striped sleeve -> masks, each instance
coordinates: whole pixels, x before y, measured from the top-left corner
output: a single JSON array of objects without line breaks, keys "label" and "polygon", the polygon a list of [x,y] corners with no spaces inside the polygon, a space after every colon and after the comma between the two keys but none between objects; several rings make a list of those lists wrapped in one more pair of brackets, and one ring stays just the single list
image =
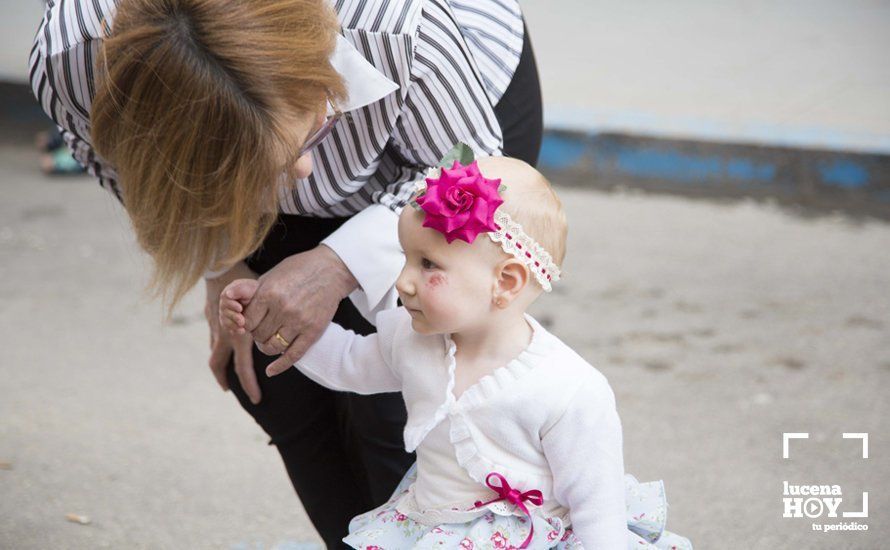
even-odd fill
[{"label": "striped sleeve", "polygon": [[428,0],[424,5],[416,35],[409,90],[378,169],[379,181],[384,181],[382,188],[372,193],[371,199],[398,212],[408,202],[416,181],[423,178],[428,167],[433,166],[459,141],[468,144],[478,156],[499,155],[502,150],[502,133],[484,84],[450,7],[444,0]]},{"label": "striped sleeve", "polygon": [[95,152],[90,141],[90,128],[89,115],[92,99],[95,93],[93,67],[102,33],[101,21],[113,7],[111,0],[96,0],[90,3],[49,0],[42,20],[36,34],[29,59],[30,81],[33,92],[45,112],[58,126],[65,142],[71,150],[74,157],[91,174],[98,178],[101,185],[115,195],[118,199],[122,198],[114,169]]},{"label": "striped sleeve", "polygon": [[469,1],[448,0],[463,35],[472,52],[484,85],[492,104],[497,104],[508,87],[521,57],[524,35],[522,14],[517,3],[509,0],[494,0],[483,2],[476,0]]}]

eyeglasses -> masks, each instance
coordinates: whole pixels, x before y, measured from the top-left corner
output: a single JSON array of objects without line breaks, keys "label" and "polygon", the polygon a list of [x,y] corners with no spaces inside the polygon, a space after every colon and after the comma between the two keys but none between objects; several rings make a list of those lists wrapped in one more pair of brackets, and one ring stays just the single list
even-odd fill
[{"label": "eyeglasses", "polygon": [[304,143],[300,150],[298,157],[307,153],[315,147],[321,142],[330,134],[338,120],[342,117],[343,113],[336,108],[329,100],[327,102],[333,110],[334,114],[327,116],[325,121]]}]

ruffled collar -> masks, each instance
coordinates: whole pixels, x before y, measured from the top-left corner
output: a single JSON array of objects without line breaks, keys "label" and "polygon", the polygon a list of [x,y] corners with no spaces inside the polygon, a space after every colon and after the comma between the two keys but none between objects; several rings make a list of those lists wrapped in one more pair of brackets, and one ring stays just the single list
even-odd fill
[{"label": "ruffled collar", "polygon": [[450,414],[459,413],[475,408],[484,403],[496,394],[536,368],[552,350],[554,337],[532,317],[526,313],[525,318],[532,329],[532,336],[528,345],[512,360],[481,378],[463,392],[458,400],[454,394],[456,362],[455,356],[457,347],[450,334],[439,335],[447,379],[442,391],[439,403],[431,417],[420,427],[406,427],[405,440],[405,447],[408,452],[414,451],[426,436],[431,431]]},{"label": "ruffled collar", "polygon": [[[465,390],[455,402],[453,394],[456,346],[450,336],[446,336],[445,341],[449,365],[449,381],[445,404],[439,410],[439,414],[447,410],[452,412],[449,437],[455,451],[455,458],[459,466],[465,470],[470,478],[484,485],[486,477],[490,472],[499,472],[508,476],[514,487],[535,488],[547,495],[552,494],[552,477],[547,470],[537,471],[527,465],[520,469],[497,463],[480,453],[470,427],[467,415],[463,414],[487,402],[498,393],[509,391],[519,379],[535,370],[552,351],[555,338],[527,313],[525,317],[534,331],[529,345],[512,360],[482,378]],[[486,505],[487,509],[499,513],[499,502]]]},{"label": "ruffled collar", "polygon": [[530,315],[525,312],[524,317],[532,329],[532,336],[528,345],[514,358],[504,365],[497,368],[490,373],[482,377],[463,392],[459,398],[455,398],[453,391],[455,385],[456,355],[457,347],[450,333],[442,335],[444,343],[444,350],[448,367],[448,378],[445,407],[452,403],[458,403],[470,408],[481,403],[503,388],[532,370],[540,364],[543,358],[547,356],[549,348],[547,344],[550,336],[549,332]]}]

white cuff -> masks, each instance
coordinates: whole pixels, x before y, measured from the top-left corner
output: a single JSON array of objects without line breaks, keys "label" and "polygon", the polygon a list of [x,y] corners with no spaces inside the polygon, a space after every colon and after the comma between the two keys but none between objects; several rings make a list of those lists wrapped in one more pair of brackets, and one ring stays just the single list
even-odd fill
[{"label": "white cuff", "polygon": [[221,269],[217,271],[207,270],[203,275],[204,280],[210,280],[215,279],[228,272],[233,266],[229,266]]},{"label": "white cuff", "polygon": [[357,280],[359,288],[350,294],[349,298],[364,317],[374,324],[377,312],[396,307],[398,295],[394,285],[404,263],[404,257],[398,239],[398,215],[388,207],[378,204],[373,204],[354,216],[321,242],[335,252]]}]

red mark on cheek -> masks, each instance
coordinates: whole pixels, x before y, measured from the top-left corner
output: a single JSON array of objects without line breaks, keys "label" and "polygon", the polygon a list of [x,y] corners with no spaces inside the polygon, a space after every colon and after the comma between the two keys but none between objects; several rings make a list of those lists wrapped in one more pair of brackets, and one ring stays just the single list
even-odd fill
[{"label": "red mark on cheek", "polygon": [[441,274],[433,274],[427,282],[427,286],[432,289],[434,289],[443,285],[447,282],[445,277]]}]

